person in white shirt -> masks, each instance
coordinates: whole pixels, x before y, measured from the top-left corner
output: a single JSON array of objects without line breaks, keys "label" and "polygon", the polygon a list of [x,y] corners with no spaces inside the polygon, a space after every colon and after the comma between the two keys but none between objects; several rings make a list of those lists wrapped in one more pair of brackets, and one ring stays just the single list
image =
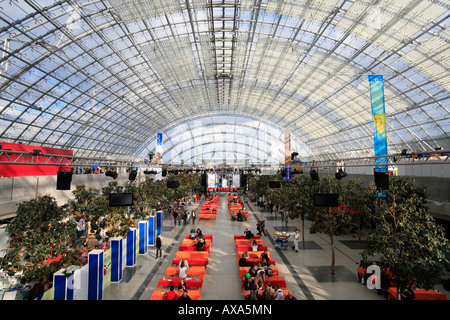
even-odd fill
[{"label": "person in white shirt", "polygon": [[186,278],[187,274],[186,276],[186,271],[188,268],[188,267],[185,262],[186,261],[182,260],[179,266],[179,277],[182,278]]},{"label": "person in white shirt", "polygon": [[291,233],[292,236],[293,234],[293,238],[294,246],[291,248],[294,250],[297,252],[298,252],[298,246],[300,239],[300,234],[298,229],[294,232],[296,233]]}]

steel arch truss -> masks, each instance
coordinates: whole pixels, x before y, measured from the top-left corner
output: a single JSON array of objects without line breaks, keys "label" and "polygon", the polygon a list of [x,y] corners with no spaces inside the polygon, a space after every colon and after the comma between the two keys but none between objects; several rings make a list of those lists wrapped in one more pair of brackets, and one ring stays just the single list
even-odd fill
[{"label": "steel arch truss", "polygon": [[260,119],[291,132],[310,152],[311,157],[320,160],[373,155],[372,125],[367,74],[380,74],[385,76],[386,109],[389,153],[396,153],[406,148],[415,151],[426,151],[438,146],[450,150],[449,90],[450,38],[450,5],[444,1],[409,0],[401,1],[383,0],[375,3],[345,0],[284,1],[274,0],[116,0],[58,1],[44,6],[34,0],[3,1],[0,20],[0,136],[3,141],[18,142],[70,149],[79,157],[97,157],[136,158],[158,131],[195,116],[206,116],[212,113],[242,114]]}]

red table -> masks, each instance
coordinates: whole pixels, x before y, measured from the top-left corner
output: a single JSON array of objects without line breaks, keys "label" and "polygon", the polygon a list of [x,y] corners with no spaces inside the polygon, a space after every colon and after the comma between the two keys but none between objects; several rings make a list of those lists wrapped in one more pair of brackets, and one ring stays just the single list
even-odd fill
[{"label": "red table", "polygon": [[[236,250],[239,252],[243,252],[245,250],[249,251],[253,251],[253,247],[250,245],[236,245]],[[267,245],[258,244],[257,251],[263,251],[268,250]]]},{"label": "red table", "polygon": [[[247,239],[245,235],[234,235],[234,240],[239,239]],[[260,235],[255,235],[254,234],[253,239],[260,239]]]},{"label": "red table", "polygon": [[[415,296],[414,300],[447,300],[447,297],[444,293],[440,292],[435,291],[437,290],[432,289],[428,290],[422,289],[416,289],[418,290],[413,290]],[[388,290],[388,298],[389,300],[393,300],[397,299],[397,288],[395,287],[390,287]]]},{"label": "red table", "polygon": [[[179,251],[197,251],[197,247],[192,245],[180,245],[179,247]],[[204,245],[203,247],[206,252],[210,253],[210,247],[208,245]]]},{"label": "red table", "polygon": [[[166,289],[158,289],[154,290],[150,299],[151,300],[167,300],[166,291],[169,291]],[[201,290],[189,289],[188,290],[188,294],[192,301],[193,300],[200,300],[201,298]],[[183,291],[184,290],[178,290],[176,289],[174,290],[177,294],[177,300],[182,295]]]},{"label": "red table", "polygon": [[[204,266],[208,265],[209,261],[208,259],[204,258],[187,258],[183,260],[185,260],[188,262],[189,266],[196,266],[194,265],[200,266]],[[177,265],[179,265],[182,259],[180,258],[174,258],[172,262],[172,266]]]},{"label": "red table", "polygon": [[[209,240],[207,239],[211,240],[212,243],[213,241],[213,236],[210,234],[203,234],[205,240]],[[187,235],[185,239],[190,239],[190,235]]]},{"label": "red table", "polygon": [[[252,265],[256,265],[260,263],[262,263],[262,259],[260,258],[248,258],[247,257],[246,262],[252,264]],[[275,265],[275,261],[272,259],[269,260],[269,265]]]},{"label": "red table", "polygon": [[265,280],[265,284],[267,284],[269,280],[273,286],[276,286],[277,284],[281,287],[279,288],[286,288],[287,286],[285,280],[283,276],[272,276],[270,277],[266,277]]},{"label": "red table", "polygon": [[[159,280],[158,284],[158,288],[163,287],[169,287],[173,285],[177,289],[179,284],[180,283],[182,278],[176,277],[164,277]],[[192,278],[187,278],[190,280],[185,280],[186,286],[186,287],[191,288],[201,288],[203,283],[203,279],[201,278],[194,277]]]}]

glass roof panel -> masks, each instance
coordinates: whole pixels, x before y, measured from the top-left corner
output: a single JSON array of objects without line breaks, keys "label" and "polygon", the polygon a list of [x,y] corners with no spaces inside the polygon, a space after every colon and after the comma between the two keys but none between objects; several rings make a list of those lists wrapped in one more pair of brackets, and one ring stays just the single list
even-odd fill
[{"label": "glass roof panel", "polygon": [[[234,130],[225,134],[211,134],[212,142],[224,145],[216,148],[209,144],[211,159],[228,152],[236,159],[238,153],[233,148],[242,145],[242,155],[253,151],[248,132],[240,130],[249,117],[260,123],[270,123],[281,131],[289,130],[309,156],[322,158],[373,153],[370,101],[367,76],[372,74],[384,75],[389,147],[390,152],[401,150],[407,145],[425,149],[439,145],[446,149],[450,148],[448,124],[450,79],[449,75],[450,5],[448,1],[382,0],[375,5],[368,1],[326,0],[303,2],[292,0],[237,1],[167,0],[120,0],[48,1],[16,0],[2,3],[0,26],[0,136],[3,141],[21,142],[73,149],[78,156],[107,155],[139,157],[153,140],[157,131],[171,132],[174,126],[199,116],[202,124],[222,130],[231,126]],[[198,124],[186,127],[191,139],[200,136],[211,139]],[[172,141],[184,151],[194,143]],[[240,123],[235,115],[243,116],[245,121]],[[267,132],[258,141],[267,141]]]}]

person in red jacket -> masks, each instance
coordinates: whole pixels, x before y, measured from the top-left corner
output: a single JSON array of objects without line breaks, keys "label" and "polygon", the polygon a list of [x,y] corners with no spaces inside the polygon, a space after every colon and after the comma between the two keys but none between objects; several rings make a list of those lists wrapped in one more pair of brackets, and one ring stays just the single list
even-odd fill
[{"label": "person in red jacket", "polygon": [[167,300],[176,300],[177,294],[174,290],[174,286],[172,286],[174,285],[170,286],[170,291],[166,293],[167,297]]}]

